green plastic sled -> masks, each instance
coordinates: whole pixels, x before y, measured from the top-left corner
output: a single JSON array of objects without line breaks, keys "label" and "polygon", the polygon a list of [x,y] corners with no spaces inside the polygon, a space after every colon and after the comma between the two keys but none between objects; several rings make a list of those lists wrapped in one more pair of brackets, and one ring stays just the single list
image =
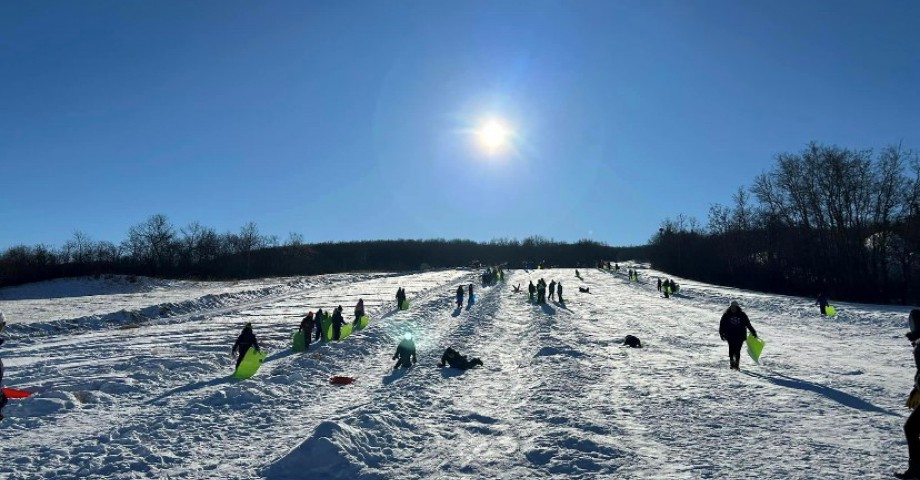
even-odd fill
[{"label": "green plastic sled", "polygon": [[322,337],[324,341],[328,341],[332,340],[332,324],[331,317],[324,315],[320,322],[321,327]]},{"label": "green plastic sled", "polygon": [[747,349],[749,354],[755,363],[759,363],[759,359],[765,344],[765,342],[761,339],[752,335],[748,335],[747,340]]},{"label": "green plastic sled", "polygon": [[292,348],[293,352],[301,352],[306,350],[306,344],[305,340],[304,331],[298,330],[293,334],[292,341]]},{"label": "green plastic sled", "polygon": [[408,310],[409,308],[409,304],[408,300],[403,300],[403,301],[400,305],[400,310]]},{"label": "green plastic sled", "polygon": [[347,322],[341,326],[340,332],[340,336],[339,341],[343,340],[349,336],[352,333],[354,324],[350,322]]},{"label": "green plastic sled", "polygon": [[369,317],[365,315],[361,317],[356,328],[357,330],[361,330],[367,327],[369,323]]},{"label": "green plastic sled", "polygon": [[233,374],[234,377],[240,379],[247,379],[251,377],[255,374],[266,357],[266,355],[260,351],[258,351],[253,348],[248,348],[243,359],[239,366]]},{"label": "green plastic sled", "polygon": [[829,305],[827,305],[825,309],[826,315],[826,316],[831,317],[836,315],[836,310],[833,306]]}]

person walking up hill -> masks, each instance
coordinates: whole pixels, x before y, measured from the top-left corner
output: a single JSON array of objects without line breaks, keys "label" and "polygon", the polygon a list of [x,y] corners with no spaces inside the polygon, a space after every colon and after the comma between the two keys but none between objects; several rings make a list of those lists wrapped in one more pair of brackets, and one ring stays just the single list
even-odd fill
[{"label": "person walking up hill", "polygon": [[747,331],[750,331],[751,335],[757,338],[757,333],[752,326],[748,317],[741,309],[736,301],[732,301],[729,307],[721,317],[719,332],[720,338],[728,343],[730,363],[730,368],[736,370],[740,370],[740,354],[742,346],[747,337]]}]

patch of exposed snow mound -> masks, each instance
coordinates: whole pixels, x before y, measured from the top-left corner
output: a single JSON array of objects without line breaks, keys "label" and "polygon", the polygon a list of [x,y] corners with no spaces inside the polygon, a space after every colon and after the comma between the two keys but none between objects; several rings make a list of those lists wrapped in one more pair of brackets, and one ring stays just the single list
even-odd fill
[{"label": "patch of exposed snow mound", "polygon": [[368,439],[362,431],[337,422],[325,421],[318,425],[311,436],[280,459],[263,470],[262,475],[269,480],[303,479],[305,472],[309,472],[311,477],[330,479],[374,479],[383,478],[382,476],[361,471],[361,467],[365,462],[360,456],[351,453],[360,450],[359,445]]}]

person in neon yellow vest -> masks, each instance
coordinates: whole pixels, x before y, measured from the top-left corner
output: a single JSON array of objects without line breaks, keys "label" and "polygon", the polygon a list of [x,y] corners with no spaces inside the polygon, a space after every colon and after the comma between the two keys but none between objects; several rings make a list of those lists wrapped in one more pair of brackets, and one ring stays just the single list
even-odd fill
[{"label": "person in neon yellow vest", "polygon": [[757,337],[757,333],[752,326],[748,317],[741,309],[736,301],[732,301],[729,307],[722,316],[720,323],[719,333],[722,340],[728,342],[730,362],[730,368],[736,370],[740,370],[740,358],[742,345],[747,337],[748,329],[753,337]]}]

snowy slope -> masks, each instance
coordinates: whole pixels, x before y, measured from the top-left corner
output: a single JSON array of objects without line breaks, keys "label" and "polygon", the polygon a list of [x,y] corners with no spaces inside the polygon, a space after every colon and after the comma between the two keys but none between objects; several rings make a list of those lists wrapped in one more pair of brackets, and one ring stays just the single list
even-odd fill
[{"label": "snowy slope", "polygon": [[[583,282],[569,269],[513,272],[502,285],[476,289],[480,300],[469,309],[455,310],[452,294],[458,284],[474,281],[475,272],[455,270],[405,275],[362,274],[265,281],[213,303],[166,288],[129,310],[152,313],[139,322],[114,321],[108,312],[56,305],[56,314],[17,326],[11,313],[11,339],[0,350],[8,369],[6,385],[39,390],[31,399],[10,402],[0,428],[1,478],[342,478],[817,478],[829,475],[884,479],[907,463],[901,425],[908,412],[901,405],[913,377],[910,349],[903,337],[908,309],[839,303],[837,320],[821,318],[810,299],[775,296],[683,281],[681,295],[664,300],[650,283],[630,284],[624,275],[582,269]],[[371,326],[340,343],[314,345],[304,354],[289,353],[290,336],[303,312],[343,304],[347,316],[359,297],[364,298],[372,319]],[[732,298],[740,302],[767,345],[761,366],[743,358],[741,373],[728,370],[727,350],[717,334],[719,316]],[[242,324],[250,320],[270,357],[256,376],[244,382],[228,378],[234,363],[228,352]],[[566,304],[532,305],[508,286],[540,277],[564,281]],[[415,333],[421,365],[404,373],[391,374],[393,349],[403,332]],[[434,367],[446,345],[486,361],[486,367],[465,372]],[[396,287],[406,287],[412,306],[409,311],[395,311]],[[626,333],[640,337],[647,348],[635,350],[620,345]],[[352,375],[358,380],[348,387],[328,384],[331,375]],[[642,282],[651,282],[660,272],[641,270]],[[578,286],[590,287],[591,294],[578,293]]]}]

